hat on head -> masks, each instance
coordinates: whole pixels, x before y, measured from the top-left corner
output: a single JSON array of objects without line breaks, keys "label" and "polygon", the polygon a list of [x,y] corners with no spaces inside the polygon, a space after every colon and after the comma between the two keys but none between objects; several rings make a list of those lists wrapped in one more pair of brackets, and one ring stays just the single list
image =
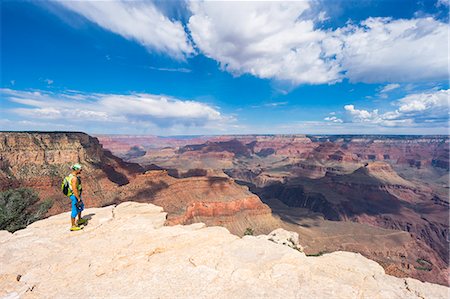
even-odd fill
[{"label": "hat on head", "polygon": [[71,167],[73,171],[74,170],[79,170],[83,167],[78,163],[75,164]]}]

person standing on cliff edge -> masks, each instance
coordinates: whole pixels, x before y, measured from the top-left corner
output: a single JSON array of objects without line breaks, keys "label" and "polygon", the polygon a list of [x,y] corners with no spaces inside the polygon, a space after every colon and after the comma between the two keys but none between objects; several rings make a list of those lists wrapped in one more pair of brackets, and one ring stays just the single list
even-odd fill
[{"label": "person standing on cliff edge", "polygon": [[[84,204],[81,197],[82,193],[82,189],[81,180],[79,176],[82,171],[82,166],[78,163],[71,166],[72,172],[68,177],[69,185],[69,197],[71,200],[71,225],[72,225],[70,230],[73,231],[81,230],[83,228],[78,225],[86,223],[86,219],[82,219],[81,213],[84,209]],[[75,221],[78,214],[78,219],[77,224]]]}]

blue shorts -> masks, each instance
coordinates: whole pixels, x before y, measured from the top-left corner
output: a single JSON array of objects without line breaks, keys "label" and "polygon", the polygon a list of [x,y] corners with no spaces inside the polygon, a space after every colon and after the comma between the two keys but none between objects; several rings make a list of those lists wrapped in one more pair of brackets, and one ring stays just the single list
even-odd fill
[{"label": "blue shorts", "polygon": [[71,206],[72,208],[71,213],[71,217],[74,218],[78,215],[78,213],[82,212],[84,209],[84,204],[82,200],[80,202],[79,208],[76,207],[77,199],[74,194],[70,196],[71,202]]}]

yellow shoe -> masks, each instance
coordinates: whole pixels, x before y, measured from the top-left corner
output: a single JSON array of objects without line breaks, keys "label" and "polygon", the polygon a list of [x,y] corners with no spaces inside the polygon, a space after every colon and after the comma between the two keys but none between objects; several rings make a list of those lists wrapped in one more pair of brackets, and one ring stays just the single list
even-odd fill
[{"label": "yellow shoe", "polygon": [[78,231],[82,229],[82,227],[77,226],[73,226],[69,229],[72,231]]},{"label": "yellow shoe", "polygon": [[78,220],[77,223],[79,225],[84,224],[88,221],[87,220],[82,218],[83,219]]}]

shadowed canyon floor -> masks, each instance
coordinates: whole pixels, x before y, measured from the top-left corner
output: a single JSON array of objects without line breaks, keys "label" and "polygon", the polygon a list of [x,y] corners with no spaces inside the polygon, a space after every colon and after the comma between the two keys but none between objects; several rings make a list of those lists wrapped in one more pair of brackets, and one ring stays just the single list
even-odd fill
[{"label": "shadowed canyon floor", "polygon": [[0,230],[0,259],[2,263],[0,270],[0,296],[28,298],[92,297],[103,298],[117,297],[138,298],[148,297],[157,298],[325,298],[448,298],[449,291],[447,287],[421,282],[410,278],[402,279],[387,275],[378,264],[355,253],[345,252],[336,252],[317,257],[308,257],[300,251],[270,241],[265,237],[246,236],[242,238],[231,234],[223,227],[206,227],[200,223],[184,226],[163,226],[167,216],[160,207],[150,204],[127,202],[115,206],[87,209],[85,214],[89,221],[83,231],[69,232],[68,225],[69,212],[33,223],[28,227],[13,234]]}]

